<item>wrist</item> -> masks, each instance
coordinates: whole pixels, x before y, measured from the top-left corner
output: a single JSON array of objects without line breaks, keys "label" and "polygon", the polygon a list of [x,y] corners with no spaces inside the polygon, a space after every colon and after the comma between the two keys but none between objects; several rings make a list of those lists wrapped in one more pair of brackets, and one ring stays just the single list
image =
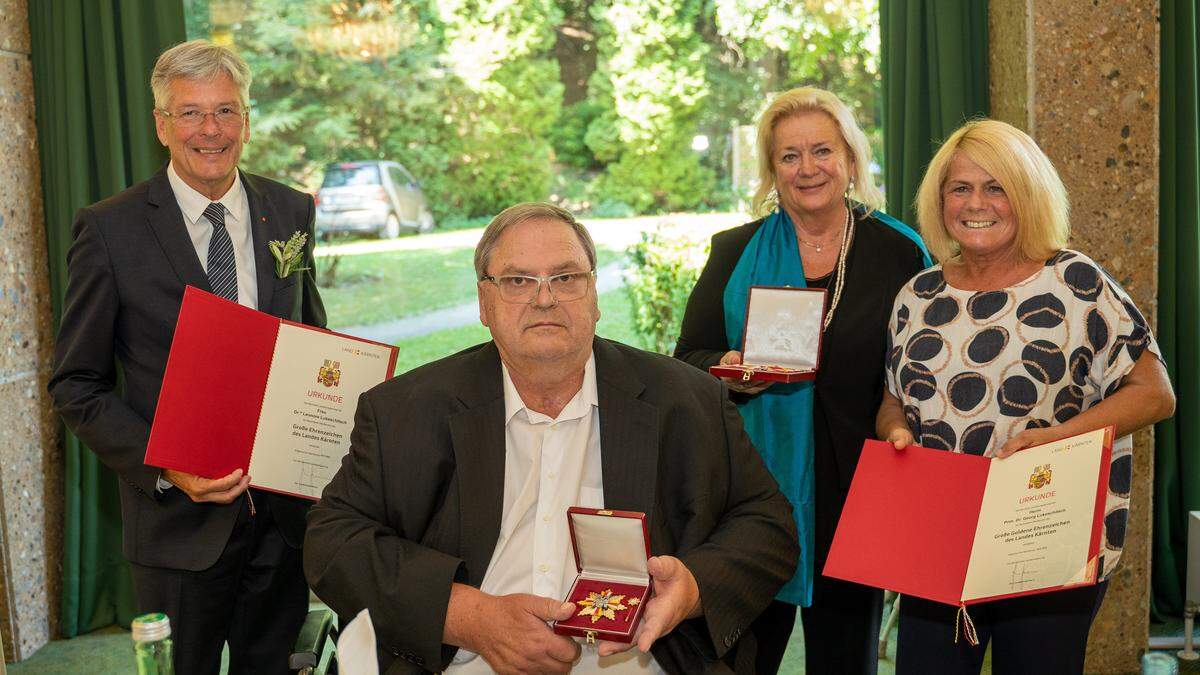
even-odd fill
[{"label": "wrist", "polygon": [[685,614],[684,619],[694,619],[703,616],[703,610],[702,601],[697,587],[695,590],[695,599],[691,610]]},{"label": "wrist", "polygon": [[1034,445],[1039,445],[1051,442],[1074,435],[1069,428],[1064,428],[1065,425],[1058,425],[1034,430]]},{"label": "wrist", "polygon": [[685,603],[681,603],[685,609],[683,610],[682,620],[697,618],[703,615],[702,599],[699,587],[699,583],[695,576],[683,560],[678,560],[686,579],[683,588],[687,589]]},{"label": "wrist", "polygon": [[475,634],[475,619],[488,596],[478,589],[465,584],[452,583],[443,633],[443,643],[462,648],[477,653]]}]

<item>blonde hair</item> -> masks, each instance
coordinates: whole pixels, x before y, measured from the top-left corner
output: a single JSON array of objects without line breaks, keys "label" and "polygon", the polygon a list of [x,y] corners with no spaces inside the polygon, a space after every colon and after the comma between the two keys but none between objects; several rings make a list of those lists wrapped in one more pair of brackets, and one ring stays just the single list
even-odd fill
[{"label": "blonde hair", "polygon": [[1002,187],[1010,203],[1017,225],[1016,243],[1023,256],[1030,261],[1045,261],[1066,246],[1070,235],[1069,202],[1066,190],[1054,166],[1030,136],[1009,124],[994,120],[982,119],[967,122],[946,140],[930,162],[917,192],[916,209],[921,235],[932,253],[938,260],[944,261],[959,253],[959,247],[944,225],[942,189],[954,157],[959,151],[980,166]]},{"label": "blonde hair", "polygon": [[868,139],[857,123],[851,110],[833,93],[814,87],[801,87],[784,92],[775,98],[761,116],[757,130],[759,185],[752,200],[752,210],[755,215],[763,216],[774,210],[778,203],[777,195],[773,191],[775,186],[774,155],[774,132],[779,123],[787,118],[810,111],[824,112],[833,120],[849,150],[853,161],[853,188],[850,196],[875,211],[884,207],[884,196],[874,182],[870,172],[872,157]]},{"label": "blonde hair", "polygon": [[249,68],[243,59],[230,49],[201,39],[180,43],[163,52],[156,61],[150,80],[155,107],[163,111],[170,102],[170,83],[177,78],[209,82],[222,74],[228,75],[238,89],[242,106],[249,108],[249,91],[252,78]]},{"label": "blonde hair", "polygon": [[477,279],[482,280],[486,275],[486,269],[493,251],[501,235],[507,228],[530,219],[543,218],[559,220],[571,227],[583,247],[591,269],[595,271],[597,258],[595,245],[587,229],[568,211],[552,204],[541,202],[527,202],[510,206],[495,216],[485,229],[478,242],[474,254],[474,265]]}]

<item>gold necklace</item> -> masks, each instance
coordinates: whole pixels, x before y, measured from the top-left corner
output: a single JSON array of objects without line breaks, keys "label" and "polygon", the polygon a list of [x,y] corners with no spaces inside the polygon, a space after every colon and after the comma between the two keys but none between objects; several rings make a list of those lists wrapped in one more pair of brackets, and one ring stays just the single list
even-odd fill
[{"label": "gold necklace", "polygon": [[841,235],[845,230],[845,226],[842,232],[838,233],[835,237],[831,237],[829,241],[821,243],[815,243],[807,241],[800,237],[798,232],[797,234],[797,238],[800,243],[814,249],[817,253],[821,253],[825,247],[835,239],[841,239]]}]

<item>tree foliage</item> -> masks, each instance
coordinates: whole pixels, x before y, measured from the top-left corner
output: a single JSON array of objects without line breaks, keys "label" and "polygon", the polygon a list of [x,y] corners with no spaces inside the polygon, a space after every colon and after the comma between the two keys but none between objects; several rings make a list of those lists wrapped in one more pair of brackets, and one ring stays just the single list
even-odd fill
[{"label": "tree foliage", "polygon": [[[438,217],[490,215],[514,201],[544,199],[550,194],[556,163],[592,173],[586,191],[592,204],[619,204],[638,212],[699,208],[718,202],[727,173],[730,126],[753,123],[771,93],[806,83],[834,90],[855,109],[865,128],[878,140],[876,0],[447,0],[186,0],[189,34],[230,43],[248,61],[254,74],[252,136],[244,159],[249,169],[313,188],[319,184],[326,163],[361,159],[391,159],[405,164],[421,182]],[[692,139],[703,134],[711,144],[706,152],[693,151]]]},{"label": "tree foliage", "polygon": [[600,64],[591,79],[591,96],[604,110],[588,127],[584,140],[598,160],[607,163],[607,171],[598,184],[598,191],[613,201],[624,202],[637,211],[668,210],[698,206],[711,191],[714,180],[712,172],[700,166],[700,156],[689,147],[695,133],[699,111],[709,93],[709,84],[705,77],[704,59],[709,48],[696,28],[703,16],[703,0],[610,0],[606,4],[593,6],[592,11],[602,29],[599,39]]},{"label": "tree foliage", "polygon": [[694,240],[671,226],[660,225],[651,230],[642,232],[640,241],[630,246],[627,252],[631,263],[626,269],[626,292],[630,297],[635,331],[645,349],[664,354],[672,353],[678,336],[687,299],[698,278],[708,253],[708,241]]}]

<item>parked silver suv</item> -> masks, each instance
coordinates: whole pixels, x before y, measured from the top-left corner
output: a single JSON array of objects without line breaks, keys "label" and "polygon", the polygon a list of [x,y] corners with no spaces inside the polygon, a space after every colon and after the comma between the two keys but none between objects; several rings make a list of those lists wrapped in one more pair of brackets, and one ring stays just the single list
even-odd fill
[{"label": "parked silver suv", "polygon": [[403,231],[427,232],[435,226],[434,218],[419,184],[401,164],[389,161],[358,161],[327,165],[322,186],[316,196],[316,230],[319,237],[338,232],[373,232],[381,238],[395,238]]}]

